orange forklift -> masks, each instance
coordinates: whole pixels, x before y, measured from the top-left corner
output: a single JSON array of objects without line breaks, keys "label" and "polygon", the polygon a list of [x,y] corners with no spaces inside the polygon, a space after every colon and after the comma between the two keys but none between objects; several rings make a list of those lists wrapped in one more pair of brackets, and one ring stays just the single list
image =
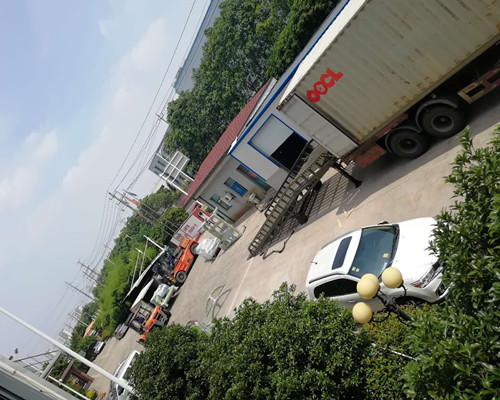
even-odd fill
[{"label": "orange forklift", "polygon": [[143,344],[147,336],[151,330],[162,326],[166,324],[171,316],[169,311],[163,311],[161,306],[156,306],[152,311],[148,319],[142,324],[141,329],[143,332],[138,341],[138,342]]},{"label": "orange forklift", "polygon": [[174,257],[178,257],[178,261],[172,273],[173,277],[174,277],[177,284],[181,285],[185,282],[188,273],[190,269],[197,257],[196,248],[198,244],[198,236],[195,240],[186,236],[181,242],[174,253]]}]

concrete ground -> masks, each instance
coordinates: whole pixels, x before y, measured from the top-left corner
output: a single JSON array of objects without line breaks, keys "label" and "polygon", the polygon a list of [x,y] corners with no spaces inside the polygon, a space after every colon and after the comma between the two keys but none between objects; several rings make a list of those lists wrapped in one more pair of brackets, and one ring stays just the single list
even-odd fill
[{"label": "concrete ground", "polygon": [[[189,319],[209,323],[213,317],[231,316],[235,308],[248,296],[260,301],[267,301],[282,282],[295,283],[299,292],[305,290],[305,281],[311,260],[324,244],[348,231],[385,220],[395,222],[426,216],[434,216],[451,203],[452,186],[444,183],[443,177],[450,173],[453,160],[460,149],[458,135],[448,139],[435,141],[427,153],[415,160],[401,160],[388,154],[365,169],[354,169],[353,174],[364,183],[358,188],[333,171],[325,181],[319,193],[307,224],[297,227],[295,233],[289,238],[282,253],[272,253],[265,260],[260,256],[248,259],[248,247],[265,219],[264,214],[253,210],[245,215],[239,225],[246,227],[243,237],[225,252],[221,253],[214,262],[210,263],[199,257],[193,266],[187,280],[173,305],[171,323],[185,324]],[[484,146],[488,141],[494,126],[500,122],[500,92],[475,103],[471,111],[470,128],[475,146]],[[273,245],[270,251],[282,249],[289,234],[285,234],[282,241]],[[213,306],[214,298],[218,303]]]},{"label": "concrete ground", "polygon": [[[143,346],[137,342],[140,335],[130,328],[120,341],[113,337],[108,340],[104,348],[94,361],[94,363],[105,369],[107,372],[113,373],[120,362],[124,360],[133,350],[142,350]],[[95,379],[91,386],[91,389],[103,393],[108,393],[110,384],[109,380],[94,370],[90,369],[88,373]]]}]

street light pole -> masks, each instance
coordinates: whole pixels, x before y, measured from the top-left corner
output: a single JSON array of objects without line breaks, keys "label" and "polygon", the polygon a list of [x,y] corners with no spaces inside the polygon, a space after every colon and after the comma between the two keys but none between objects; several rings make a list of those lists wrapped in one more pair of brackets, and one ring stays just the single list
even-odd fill
[{"label": "street light pole", "polygon": [[0,307],[0,313],[2,313],[51,343],[52,344],[84,364],[100,373],[101,374],[111,381],[122,387],[126,390],[131,393],[135,393],[134,389],[129,385],[127,381],[118,378],[105,370],[99,366],[93,363],[49,336],[34,327],[30,325],[13,314],[4,309],[5,308]]}]

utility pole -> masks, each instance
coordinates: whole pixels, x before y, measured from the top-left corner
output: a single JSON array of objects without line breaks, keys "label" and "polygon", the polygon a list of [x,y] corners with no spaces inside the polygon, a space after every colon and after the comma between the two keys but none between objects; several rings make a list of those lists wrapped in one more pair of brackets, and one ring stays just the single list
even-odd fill
[{"label": "utility pole", "polygon": [[76,291],[90,299],[90,300],[95,301],[96,299],[92,296],[87,293],[86,293],[77,287],[66,281],[65,282],[66,284]]},{"label": "utility pole", "polygon": [[122,198],[117,197],[115,193],[108,192],[109,195],[123,205],[124,205],[131,210],[136,214],[140,216],[148,222],[149,224],[154,225],[154,222],[143,213],[136,209],[131,206],[125,201],[123,199],[124,196],[122,194]]},{"label": "utility pole", "polygon": [[79,264],[83,270],[87,271],[90,274],[94,275],[98,277],[99,276],[99,272],[94,268],[89,267],[91,266],[86,265],[83,263],[79,261],[76,263]]},{"label": "utility pole", "polygon": [[68,316],[74,320],[78,323],[83,325],[86,326],[88,325],[82,321],[76,316],[72,313],[68,313]]}]

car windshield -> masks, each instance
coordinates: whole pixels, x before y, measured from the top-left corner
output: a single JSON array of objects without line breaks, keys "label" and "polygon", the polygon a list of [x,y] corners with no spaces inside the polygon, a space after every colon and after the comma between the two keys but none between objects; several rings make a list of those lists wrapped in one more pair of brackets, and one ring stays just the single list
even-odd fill
[{"label": "car windshield", "polygon": [[389,225],[381,226],[367,228],[363,228],[357,250],[348,274],[360,278],[365,274],[372,273],[378,277],[390,263],[396,250],[398,235],[398,230],[397,226]]}]

